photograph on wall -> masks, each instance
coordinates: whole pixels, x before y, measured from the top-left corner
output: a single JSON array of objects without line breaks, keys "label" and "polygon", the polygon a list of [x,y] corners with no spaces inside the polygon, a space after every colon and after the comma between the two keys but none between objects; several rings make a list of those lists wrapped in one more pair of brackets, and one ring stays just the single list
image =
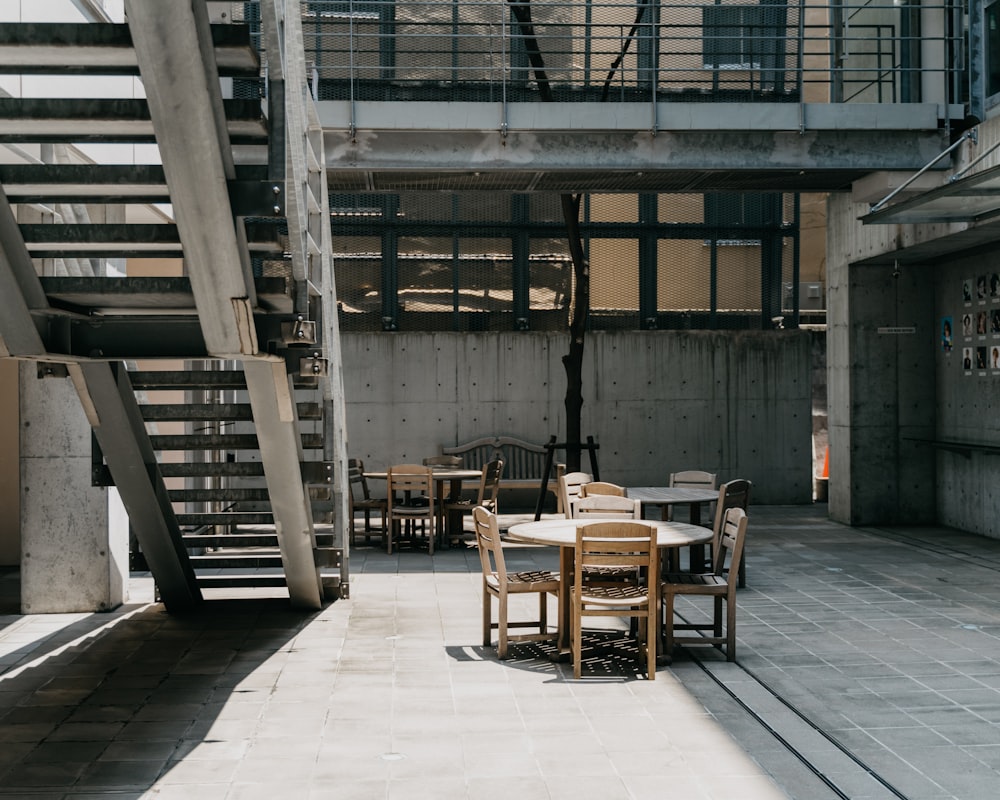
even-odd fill
[{"label": "photograph on wall", "polygon": [[941,333],[941,346],[944,353],[951,353],[953,346],[953,336],[952,319],[950,316],[942,318]]},{"label": "photograph on wall", "polygon": [[995,335],[1000,335],[1000,309],[994,309],[991,313],[991,332]]},{"label": "photograph on wall", "polygon": [[973,278],[968,278],[963,280],[963,301],[968,303],[972,301],[973,291]]},{"label": "photograph on wall", "polygon": [[963,347],[962,354],[963,352],[963,370],[967,371],[971,371],[973,367],[973,347]]},{"label": "photograph on wall", "polygon": [[1000,370],[1000,346],[994,345],[990,351],[990,368],[995,371]]},{"label": "photograph on wall", "polygon": [[987,281],[988,279],[986,274],[982,274],[977,277],[976,288],[976,296],[978,300],[985,300],[987,296]]},{"label": "photograph on wall", "polygon": [[988,348],[985,346],[980,346],[976,348],[976,369],[983,370],[987,369],[987,352]]},{"label": "photograph on wall", "polygon": [[973,318],[970,313],[964,313],[962,319],[962,333],[963,337],[972,337]]},{"label": "photograph on wall", "polygon": [[989,291],[991,299],[995,302],[1000,302],[1000,273],[994,272],[990,275],[989,286]]},{"label": "photograph on wall", "polygon": [[984,310],[977,312],[976,319],[976,333],[979,335],[984,335],[987,333],[988,325],[988,312]]}]

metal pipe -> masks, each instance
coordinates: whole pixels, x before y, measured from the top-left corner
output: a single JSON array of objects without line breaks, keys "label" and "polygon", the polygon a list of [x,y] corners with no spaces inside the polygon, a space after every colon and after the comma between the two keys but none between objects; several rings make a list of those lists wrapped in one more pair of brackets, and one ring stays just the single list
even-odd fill
[{"label": "metal pipe", "polygon": [[929,170],[936,163],[959,147],[966,139],[974,138],[973,131],[967,131],[964,135],[950,146],[902,184],[891,192],[879,202],[870,206],[869,211],[873,213],[879,210],[889,202],[894,197],[901,192],[918,178]]}]

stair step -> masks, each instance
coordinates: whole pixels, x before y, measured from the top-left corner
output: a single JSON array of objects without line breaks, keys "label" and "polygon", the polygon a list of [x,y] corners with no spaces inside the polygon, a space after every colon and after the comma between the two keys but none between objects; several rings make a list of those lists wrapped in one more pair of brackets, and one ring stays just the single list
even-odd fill
[{"label": "stair step", "polygon": [[183,526],[222,525],[236,525],[269,524],[273,523],[273,515],[269,512],[259,512],[234,511],[228,512],[180,513],[176,515],[178,523]]},{"label": "stair step", "polygon": [[[147,421],[200,421],[223,420],[249,421],[253,419],[250,403],[191,404],[177,403],[175,404],[144,404],[140,406],[143,419]],[[299,420],[315,420],[322,419],[322,408],[319,403],[303,402],[297,404]]]},{"label": "stair step", "polygon": [[216,569],[230,569],[244,571],[259,569],[280,570],[282,566],[282,561],[279,553],[270,550],[270,552],[233,554],[227,553],[212,553],[190,557],[191,563],[197,575],[199,570]]},{"label": "stair step", "polygon": [[[186,548],[235,548],[233,549],[258,547],[278,549],[277,534],[264,532],[258,533],[246,533],[240,532],[229,534],[183,534],[182,540]],[[336,537],[332,532],[328,533],[316,532],[316,547],[334,547]]]},{"label": "stair step", "polygon": [[[18,72],[45,74],[84,74],[94,71],[104,74],[140,74],[128,24],[116,23],[48,23],[43,25],[0,25],[0,52],[3,66],[15,68]],[[227,24],[210,26],[216,65],[221,75],[255,78],[259,75],[259,56],[253,48],[248,27]]]},{"label": "stair step", "polygon": [[163,390],[222,389],[246,389],[245,375],[242,370],[202,370],[180,371],[155,370],[151,371],[137,371],[128,373],[133,389],[154,390]]},{"label": "stair step", "polygon": [[208,477],[212,476],[229,477],[252,477],[264,475],[263,466],[260,462],[248,462],[185,463],[177,462],[166,462],[159,465],[160,471],[163,477]]},{"label": "stair step", "polygon": [[268,587],[284,587],[288,585],[284,575],[237,574],[230,575],[219,574],[196,576],[198,585],[202,588],[245,588]]},{"label": "stair step", "polygon": [[[253,434],[205,434],[177,435],[158,434],[149,436],[153,447],[156,451],[179,450],[256,450],[259,446],[257,436]],[[303,433],[301,437],[303,449],[322,449],[324,445],[322,433]]]},{"label": "stair step", "polygon": [[256,533],[208,534],[182,534],[182,540],[186,548],[242,548],[263,547],[276,549],[278,545],[276,533]]},{"label": "stair step", "polygon": [[221,487],[219,488],[167,489],[168,498],[173,502],[266,502],[270,499],[266,488],[253,488]]},{"label": "stair step", "polygon": [[[225,502],[230,503],[253,504],[259,503],[268,504],[270,499],[267,489],[263,488],[221,487],[214,488],[168,489],[167,494],[171,502]],[[314,508],[326,508],[330,503],[328,486],[318,486],[312,485],[309,491]],[[267,510],[267,506],[258,507],[254,506],[245,510]]]}]

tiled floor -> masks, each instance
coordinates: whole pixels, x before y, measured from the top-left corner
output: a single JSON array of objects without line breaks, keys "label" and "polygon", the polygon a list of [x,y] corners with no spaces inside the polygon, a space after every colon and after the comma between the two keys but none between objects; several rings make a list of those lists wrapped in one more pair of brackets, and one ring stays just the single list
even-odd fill
[{"label": "tiled floor", "polygon": [[[547,646],[520,646],[504,664],[479,643],[479,560],[472,551],[382,553],[361,548],[352,553],[351,597],[313,613],[293,611],[286,601],[262,598],[211,601],[196,617],[171,617],[153,602],[149,579],[134,579],[132,605],[107,614],[0,616],[0,798],[170,798],[230,800],[261,798],[522,798],[803,798],[979,799],[1000,795],[1000,542],[944,530],[851,529],[826,521],[822,507],[762,508],[751,511],[747,588],[740,592],[738,663],[730,664],[710,647],[678,652],[652,683],[637,676],[631,659],[617,658],[603,646],[618,636],[610,629],[597,641],[584,680],[574,682],[568,665],[552,663]],[[513,548],[511,566],[555,563],[546,548]],[[17,575],[0,574],[0,598],[9,595]]]}]

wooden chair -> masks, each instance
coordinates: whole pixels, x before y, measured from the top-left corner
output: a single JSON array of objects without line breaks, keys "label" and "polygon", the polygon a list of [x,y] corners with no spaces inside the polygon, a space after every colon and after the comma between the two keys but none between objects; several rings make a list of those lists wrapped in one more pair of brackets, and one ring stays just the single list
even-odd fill
[{"label": "wooden chair", "polygon": [[626,492],[625,487],[613,483],[602,481],[591,481],[580,486],[580,497],[585,497],[595,495],[607,495],[623,497],[626,496]]},{"label": "wooden chair", "polygon": [[[651,526],[635,521],[606,521],[580,525],[577,530],[572,598],[572,620],[571,643],[575,679],[582,676],[582,648],[583,618],[588,617],[622,617],[637,618],[640,664],[645,649],[647,679],[655,680],[656,658],[656,616],[658,612],[658,551],[655,531]],[[584,579],[585,572],[610,568],[633,570],[654,578],[641,585],[626,583],[607,584],[590,582]]]},{"label": "wooden chair", "polygon": [[439,466],[460,468],[464,465],[464,461],[461,456],[453,455],[437,455],[422,459],[423,466]]},{"label": "wooden chair", "polygon": [[570,502],[570,516],[575,519],[591,517],[617,517],[637,520],[642,518],[642,509],[640,500],[615,495],[605,494],[581,496]]},{"label": "wooden chair", "polygon": [[504,463],[502,459],[496,459],[484,465],[476,499],[462,499],[445,502],[444,507],[446,513],[449,538],[459,536],[464,532],[464,515],[469,513],[477,506],[482,506],[494,514],[498,514],[498,498]]},{"label": "wooden chair", "polygon": [[[749,500],[752,483],[745,479],[735,479],[725,483],[720,487],[713,529],[713,536],[712,553],[713,563],[720,538],[726,511],[731,508],[739,508],[746,512],[748,511]],[[746,559],[745,554],[740,558],[737,585],[739,589],[746,586]]]},{"label": "wooden chair", "polygon": [[[571,502],[571,516],[575,519],[588,520],[614,518],[624,520],[642,520],[642,508],[640,500],[609,494],[598,494],[579,497]],[[622,581],[637,584],[641,581],[638,571],[625,567],[599,567],[593,566],[587,568],[584,577],[588,582],[605,581],[603,582]],[[585,489],[592,484],[584,484]]]},{"label": "wooden chair", "polygon": [[[731,508],[725,512],[712,572],[707,574],[673,573],[666,575],[660,587],[663,608],[664,654],[668,664],[671,660],[674,644],[725,646],[727,661],[735,661],[736,585],[736,578],[742,557],[747,525],[747,515],[741,508]],[[674,622],[675,599],[678,595],[711,597],[714,603],[712,622]],[[675,630],[694,631],[710,631],[711,635],[675,636]],[[723,602],[726,612],[723,621]]]},{"label": "wooden chair", "polygon": [[362,460],[353,458],[348,460],[349,496],[349,520],[350,540],[352,545],[356,543],[357,527],[355,516],[356,512],[363,512],[364,518],[364,526],[363,530],[365,544],[370,544],[372,534],[376,532],[371,523],[371,513],[376,511],[380,514],[381,526],[377,532],[379,536],[387,538],[387,499],[371,497],[365,474]]},{"label": "wooden chair", "polygon": [[427,533],[429,554],[433,555],[436,532],[436,511],[434,497],[434,481],[431,467],[412,464],[402,464],[389,467],[387,475],[388,505],[387,517],[388,521],[387,552],[391,555],[393,538],[401,538],[404,530],[414,537],[417,530],[416,523],[421,523],[420,530]]},{"label": "wooden chair", "polygon": [[572,501],[579,497],[582,485],[592,481],[592,475],[584,472],[571,472],[559,476],[558,483],[558,511],[568,518],[572,518]]},{"label": "wooden chair", "polygon": [[[502,660],[507,658],[509,642],[554,640],[558,634],[548,632],[547,615],[548,594],[559,596],[560,582],[558,572],[544,571],[507,572],[496,514],[481,506],[476,506],[471,510],[483,575],[482,596],[482,611],[483,645],[488,647],[492,642],[491,630],[498,630],[497,657]],[[539,598],[538,620],[509,621],[509,595],[536,593]],[[509,634],[511,628],[538,628],[538,633]],[[492,613],[493,597],[498,601],[497,622],[493,622]]]},{"label": "wooden chair", "polygon": [[[694,470],[687,470],[670,474],[668,484],[672,488],[684,488],[717,489],[717,475],[706,471]],[[673,517],[673,511],[671,506],[665,506],[662,518],[670,521]]]}]

